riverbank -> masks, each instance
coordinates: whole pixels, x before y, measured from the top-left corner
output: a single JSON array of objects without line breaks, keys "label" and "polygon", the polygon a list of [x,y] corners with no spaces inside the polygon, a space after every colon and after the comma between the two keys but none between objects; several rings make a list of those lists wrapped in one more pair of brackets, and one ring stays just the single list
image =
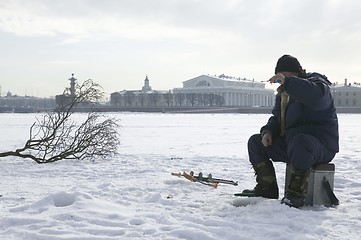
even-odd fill
[{"label": "riverbank", "polygon": [[[157,113],[155,112],[164,113],[187,113],[191,114],[204,113],[210,113],[214,114],[219,113],[230,113],[253,114],[269,114],[273,111],[271,107],[184,107],[180,106],[172,107],[121,107],[102,105],[90,107],[79,107],[74,110],[77,112],[91,112],[89,111],[98,112],[150,112]],[[4,108],[0,109],[0,113],[31,113],[51,111],[53,109],[42,109],[27,107],[22,107],[20,108]],[[337,113],[361,113],[361,108],[357,107],[337,107]]]}]

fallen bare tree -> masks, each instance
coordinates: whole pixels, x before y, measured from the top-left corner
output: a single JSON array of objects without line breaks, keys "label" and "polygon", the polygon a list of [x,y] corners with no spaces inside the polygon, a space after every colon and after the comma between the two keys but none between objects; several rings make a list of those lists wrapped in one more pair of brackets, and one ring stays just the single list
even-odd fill
[{"label": "fallen bare tree", "polygon": [[0,157],[14,156],[24,158],[28,158],[33,160],[40,164],[53,162],[66,159],[85,159],[106,158],[116,154],[119,143],[119,135],[118,131],[119,125],[117,120],[113,118],[107,118],[103,115],[95,112],[90,111],[84,121],[80,123],[72,118],[75,109],[79,107],[90,106],[98,101],[104,96],[100,86],[89,79],[82,84],[76,86],[76,92],[74,95],[64,94],[64,100],[62,105],[58,107],[55,111],[49,112],[40,118],[36,118],[36,122],[30,127],[29,137],[24,146],[13,151],[4,152],[0,153]]}]

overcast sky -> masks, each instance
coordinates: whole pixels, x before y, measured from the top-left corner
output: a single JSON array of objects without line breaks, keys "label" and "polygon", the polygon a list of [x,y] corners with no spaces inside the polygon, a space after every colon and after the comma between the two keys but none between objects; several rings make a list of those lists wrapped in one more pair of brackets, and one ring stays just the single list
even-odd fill
[{"label": "overcast sky", "polygon": [[132,90],[141,89],[146,75],[148,75],[151,87],[156,90],[167,90],[182,86],[182,82],[203,74],[220,75],[220,74],[263,81],[268,79],[272,76],[277,59],[284,54],[291,54],[298,58],[304,68],[308,71],[315,71],[325,74],[331,82],[344,82],[345,77],[350,82],[361,82],[361,0],[194,0],[0,0],[0,82],[2,96],[9,91],[19,95],[31,95],[41,97],[59,95],[68,85],[72,72],[80,83],[89,78],[99,83],[109,93],[125,89]]}]

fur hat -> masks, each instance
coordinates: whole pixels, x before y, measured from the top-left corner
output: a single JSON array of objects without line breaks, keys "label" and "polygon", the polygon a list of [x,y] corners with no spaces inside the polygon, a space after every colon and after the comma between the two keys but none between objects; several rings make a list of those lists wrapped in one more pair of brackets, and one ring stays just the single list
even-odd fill
[{"label": "fur hat", "polygon": [[297,59],[297,58],[294,57],[290,55],[283,55],[282,57],[278,59],[277,64],[275,70],[275,74],[277,74],[279,72],[293,72],[298,73],[302,72],[302,67]]}]

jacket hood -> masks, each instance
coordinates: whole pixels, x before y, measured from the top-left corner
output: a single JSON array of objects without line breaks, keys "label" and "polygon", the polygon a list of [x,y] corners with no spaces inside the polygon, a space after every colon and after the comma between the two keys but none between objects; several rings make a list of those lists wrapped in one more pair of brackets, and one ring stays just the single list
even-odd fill
[{"label": "jacket hood", "polygon": [[323,75],[319,73],[314,72],[312,73],[307,73],[307,78],[309,81],[316,82],[321,82],[328,85],[332,85],[332,84],[325,75]]}]

